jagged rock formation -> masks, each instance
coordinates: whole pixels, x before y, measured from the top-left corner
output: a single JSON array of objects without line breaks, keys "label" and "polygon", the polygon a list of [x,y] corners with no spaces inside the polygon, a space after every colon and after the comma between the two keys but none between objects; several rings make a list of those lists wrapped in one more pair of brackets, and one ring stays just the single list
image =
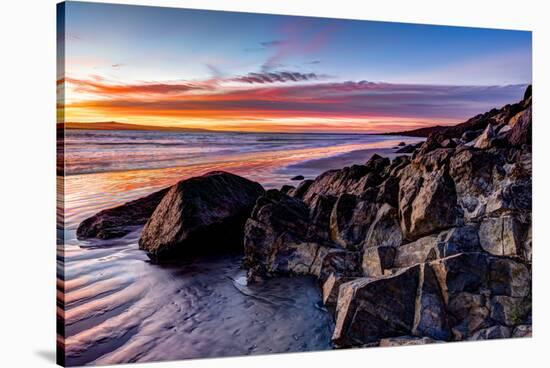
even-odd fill
[{"label": "jagged rock formation", "polygon": [[319,279],[327,309],[334,314],[336,324],[333,339],[336,346],[400,345],[442,341],[471,340],[530,335],[531,313],[531,94],[529,88],[523,101],[479,115],[455,127],[438,129],[409,156],[399,156],[392,161],[375,155],[367,163],[325,172],[313,180],[302,181],[296,188],[286,188],[282,191],[271,190],[259,198],[245,226],[245,265],[251,281],[280,274],[311,274]]}]

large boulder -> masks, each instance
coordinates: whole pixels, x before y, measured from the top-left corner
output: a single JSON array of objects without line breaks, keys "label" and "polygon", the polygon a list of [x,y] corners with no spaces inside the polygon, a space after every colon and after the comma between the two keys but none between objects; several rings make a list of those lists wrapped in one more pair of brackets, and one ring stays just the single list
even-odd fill
[{"label": "large boulder", "polygon": [[244,225],[258,197],[262,195],[264,191],[261,185],[236,175],[219,171],[214,171],[201,176],[188,179],[179,182],[170,189],[159,204],[143,229],[139,243],[140,249],[146,250],[151,258],[158,261],[170,260],[174,257],[199,253],[208,253],[221,250],[242,249],[242,241]]},{"label": "large boulder", "polygon": [[148,220],[170,188],[166,188],[141,198],[131,201],[119,206],[101,211],[93,216],[85,220],[79,224],[76,234],[78,239],[86,239],[90,238],[109,239],[121,237],[126,235],[140,226],[144,225]]}]

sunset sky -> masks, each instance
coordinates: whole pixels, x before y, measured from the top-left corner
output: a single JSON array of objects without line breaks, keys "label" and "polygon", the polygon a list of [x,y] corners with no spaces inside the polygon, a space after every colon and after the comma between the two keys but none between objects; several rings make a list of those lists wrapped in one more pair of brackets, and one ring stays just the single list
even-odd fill
[{"label": "sunset sky", "polygon": [[115,121],[125,123],[243,131],[279,131],[376,132],[405,130],[435,124],[455,124],[481,112],[520,100],[527,83],[531,84],[531,33],[527,32],[301,17],[69,2],[63,16],[58,17],[59,29],[65,19],[65,30],[57,40],[65,45],[65,74],[58,75],[58,88],[65,88],[65,103],[58,101],[60,110],[64,105],[66,122],[94,122]]}]

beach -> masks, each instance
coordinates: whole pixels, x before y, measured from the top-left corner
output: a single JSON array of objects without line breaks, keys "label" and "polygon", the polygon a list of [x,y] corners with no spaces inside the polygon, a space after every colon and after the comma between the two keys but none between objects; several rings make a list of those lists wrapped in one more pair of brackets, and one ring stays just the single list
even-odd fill
[{"label": "beach", "polygon": [[395,136],[324,134],[200,133],[75,131],[67,130],[65,137],[65,177],[61,178],[65,191],[64,212],[65,225],[58,251],[58,266],[63,279],[58,279],[58,289],[63,290],[67,365],[100,364],[299,351],[323,350],[331,347],[331,317],[324,309],[315,279],[308,277],[277,278],[258,285],[245,285],[245,271],[240,268],[241,255],[235,254],[198,259],[181,264],[162,266],[150,263],[146,253],[138,249],[139,227],[121,239],[79,241],[75,237],[76,228],[81,221],[97,212],[138,198],[187,178],[218,170],[228,171],[258,182],[267,189],[296,184],[291,178],[298,175],[312,179],[324,171],[354,164],[363,164],[375,153],[390,157],[395,156],[395,146],[401,142],[414,143],[423,139]]}]

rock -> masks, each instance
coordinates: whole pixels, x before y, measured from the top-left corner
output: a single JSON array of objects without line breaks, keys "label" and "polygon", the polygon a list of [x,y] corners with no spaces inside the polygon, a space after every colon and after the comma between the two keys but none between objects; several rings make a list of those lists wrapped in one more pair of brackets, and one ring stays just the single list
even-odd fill
[{"label": "rock", "polygon": [[[255,273],[262,274],[274,269],[272,265],[274,258],[288,254],[291,249],[295,249],[297,244],[308,243],[316,243],[317,239],[309,239],[307,234],[315,232],[308,230],[310,226],[309,217],[309,209],[302,201],[275,190],[268,190],[263,196],[259,198],[245,226],[244,235],[244,256],[243,265],[247,268],[254,268]],[[315,247],[307,246],[310,250]]]},{"label": "rock", "polygon": [[377,247],[372,247],[366,248],[363,254],[362,267],[363,272],[365,276],[374,277],[379,277],[384,275],[386,270],[391,269],[393,265],[395,254],[395,248],[392,246],[381,246]]},{"label": "rock", "polygon": [[450,333],[446,324],[446,316],[434,273],[428,268],[418,265],[400,271],[392,275],[376,278],[360,278],[341,285],[338,299],[336,324],[332,340],[339,346],[352,346],[375,341],[379,339],[413,334],[413,331],[433,338],[448,337]]},{"label": "rock", "polygon": [[174,256],[233,249],[241,249],[244,224],[251,212],[257,198],[262,195],[264,191],[260,184],[226,172],[216,171],[200,176],[184,180],[171,187],[153,213],[143,230],[139,242],[140,249],[146,250],[151,258],[158,261],[165,260],[171,260]]},{"label": "rock", "polygon": [[505,164],[500,156],[491,152],[468,149],[464,149],[454,155],[450,161],[450,176],[454,179],[457,196],[457,200],[466,220],[474,220],[484,215],[488,196],[493,192],[494,184],[496,177],[494,174],[499,172],[498,168]]},{"label": "rock", "polygon": [[298,175],[293,177],[290,179],[294,181],[299,181],[304,180],[304,176],[302,175]]},{"label": "rock", "polygon": [[377,154],[373,154],[365,164],[366,169],[370,172],[378,173],[382,173],[386,167],[388,167],[391,163],[390,159],[386,157],[383,157]]},{"label": "rock", "polygon": [[520,325],[515,327],[512,333],[512,337],[532,337],[532,325]]},{"label": "rock", "polygon": [[170,188],[166,188],[149,195],[113,208],[104,210],[85,220],[79,224],[76,234],[78,239],[86,239],[90,238],[109,239],[125,236],[137,227],[143,225],[147,222],[154,211]]},{"label": "rock", "polygon": [[492,254],[502,256],[517,256],[522,254],[522,233],[521,226],[517,220],[511,216],[504,216],[496,218],[492,217],[484,219],[480,225],[479,232],[479,236],[481,247],[486,251]]},{"label": "rock", "polygon": [[449,340],[451,336],[451,331],[448,323],[446,307],[444,302],[436,275],[431,267],[421,263],[419,277],[419,284],[416,296],[415,318],[412,330],[413,335],[430,337],[437,340]]},{"label": "rock", "polygon": [[374,220],[368,231],[365,242],[364,248],[379,246],[389,246],[396,247],[402,244],[402,234],[398,219],[398,210],[388,204],[384,204],[378,211]]},{"label": "rock", "polygon": [[330,222],[332,210],[337,199],[333,196],[317,195],[312,200],[309,207],[309,216],[311,224],[315,226],[309,226],[309,230],[317,233],[310,235],[326,239],[330,238]]},{"label": "rock", "polygon": [[317,252],[316,257],[308,273],[317,277],[321,283],[325,281],[330,274],[334,274],[338,276],[351,277],[358,277],[362,276],[361,265],[361,256],[360,252],[352,252],[340,249],[330,248],[321,246]]},{"label": "rock", "polygon": [[441,141],[441,147],[446,148],[455,148],[457,145],[454,139],[447,138]]},{"label": "rock", "polygon": [[404,336],[389,338],[385,338],[380,340],[379,345],[381,347],[406,346],[421,345],[442,342],[428,337]]},{"label": "rock", "polygon": [[306,275],[312,273],[312,268],[317,259],[317,255],[321,247],[318,243],[306,242],[294,243],[292,238],[286,234],[279,237],[274,245],[274,251],[269,259],[267,272],[270,274],[293,275]]},{"label": "rock", "polygon": [[332,209],[330,220],[330,239],[337,244],[346,249],[353,250],[359,250],[363,241],[364,241],[368,230],[376,215],[375,204],[359,200],[357,196],[349,194],[341,194],[338,198]]},{"label": "rock", "polygon": [[437,240],[437,245],[434,249],[434,254],[427,257],[429,259],[445,258],[459,253],[480,252],[481,250],[477,226],[470,224],[464,226],[452,228],[439,234]]},{"label": "rock", "polygon": [[337,346],[352,346],[375,341],[381,338],[409,335],[413,328],[415,313],[416,292],[418,287],[418,282],[420,267],[416,266],[404,270],[394,275],[377,279],[361,278],[341,285],[338,301],[336,323],[332,339]]},{"label": "rock", "polygon": [[449,316],[449,321],[453,331],[454,340],[463,340],[471,336],[477,331],[490,325],[490,311],[487,305],[487,298],[485,295],[468,292],[458,292],[451,295],[448,302],[447,309]]},{"label": "rock", "polygon": [[486,255],[482,253],[463,253],[438,260],[432,261],[429,264],[434,270],[440,283],[443,295],[447,302],[454,292],[455,293],[465,292],[476,293],[481,289],[488,286],[490,258]]},{"label": "rock", "polygon": [[409,144],[402,147],[397,150],[396,153],[411,153],[415,151],[416,147],[417,146],[413,145]]},{"label": "rock", "polygon": [[472,341],[479,340],[499,339],[511,337],[511,330],[509,327],[497,325],[477,331],[474,335],[467,339]]},{"label": "rock", "polygon": [[405,142],[401,142],[397,145],[401,147],[406,145],[406,143]]},{"label": "rock", "polygon": [[[413,163],[403,170],[403,174],[400,181],[399,202],[399,218],[404,239],[414,240],[439,230],[455,226],[460,217],[456,204],[457,198],[454,182],[448,173],[445,164],[440,163],[441,158],[438,154],[448,155],[447,151],[434,151],[420,162],[416,164]],[[434,166],[443,164],[441,167]]]},{"label": "rock", "polygon": [[530,318],[531,310],[531,305],[530,301],[523,298],[517,298],[506,296],[495,296],[491,298],[491,318],[501,324],[509,326],[516,326],[525,323],[528,318]]},{"label": "rock", "polygon": [[390,163],[388,158],[381,158],[379,155],[375,155],[364,165],[355,165],[338,170],[330,170],[318,176],[309,187],[303,197],[304,201],[308,203],[318,194],[337,196],[344,194],[350,194],[358,196],[362,196],[366,190],[371,189],[380,184],[383,180],[380,172]]},{"label": "rock", "polygon": [[303,199],[304,194],[305,194],[313,182],[314,181],[310,179],[308,180],[304,180],[298,184],[298,186],[294,189],[293,190],[289,190],[287,194],[291,196],[299,199]]},{"label": "rock", "polygon": [[324,304],[331,313],[334,313],[337,305],[339,290],[340,285],[347,282],[354,280],[354,277],[344,277],[336,275],[333,273],[331,273],[326,280],[323,285],[322,295]]},{"label": "rock", "polygon": [[399,178],[391,173],[390,173],[388,178],[383,182],[379,186],[377,195],[375,201],[377,203],[387,204],[393,207],[397,208],[398,204],[399,186]]},{"label": "rock", "polygon": [[484,130],[467,130],[462,134],[461,139],[464,142],[470,142],[478,137],[483,131]]},{"label": "rock", "polygon": [[283,185],[280,190],[282,193],[289,194],[289,192],[295,189],[296,188],[290,185]]},{"label": "rock", "polygon": [[508,133],[507,139],[509,144],[513,146],[520,146],[524,144],[532,145],[532,127],[531,106],[529,106],[524,112],[520,113],[521,115],[517,117],[515,123],[512,127]]},{"label": "rock", "polygon": [[515,297],[527,297],[531,291],[531,273],[527,266],[511,259],[501,258],[495,258],[490,259],[490,288],[493,295],[499,295]]},{"label": "rock", "polygon": [[474,148],[485,149],[489,148],[491,147],[496,136],[495,130],[493,126],[489,123],[483,132],[484,133],[481,133],[479,137],[477,137],[474,143]]},{"label": "rock", "polygon": [[393,267],[398,268],[403,268],[427,261],[431,252],[438,244],[438,235],[429,235],[413,242],[404,244],[396,249]]}]

